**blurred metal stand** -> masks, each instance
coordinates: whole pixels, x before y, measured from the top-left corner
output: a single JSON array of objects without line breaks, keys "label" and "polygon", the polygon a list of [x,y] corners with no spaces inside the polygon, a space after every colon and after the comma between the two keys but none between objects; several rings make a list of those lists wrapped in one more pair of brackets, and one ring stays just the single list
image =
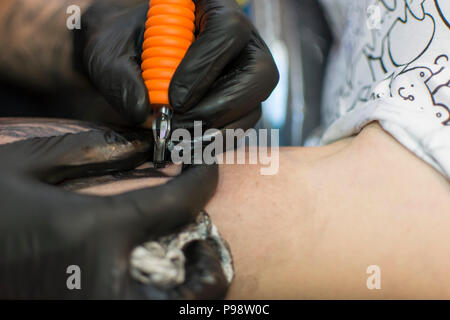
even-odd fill
[{"label": "blurred metal stand", "polygon": [[332,39],[331,33],[320,5],[317,0],[252,0],[251,5],[251,15],[259,31],[271,50],[280,72],[280,83],[272,95],[263,105],[263,116],[257,128],[280,129],[280,146],[301,146],[304,141],[320,124],[320,110],[322,85],[325,66]]}]

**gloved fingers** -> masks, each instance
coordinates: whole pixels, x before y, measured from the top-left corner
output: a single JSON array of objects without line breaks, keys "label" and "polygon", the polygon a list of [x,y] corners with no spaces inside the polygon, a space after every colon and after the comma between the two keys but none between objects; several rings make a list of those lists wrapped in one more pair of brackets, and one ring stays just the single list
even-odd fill
[{"label": "gloved fingers", "polygon": [[[111,105],[132,124],[141,124],[146,120],[150,111],[148,93],[142,77],[142,71],[139,63],[141,54],[142,40],[140,36],[143,32],[148,4],[144,4],[123,11],[118,15],[114,16],[114,25],[95,35],[87,41],[86,47],[83,51],[84,61],[89,77],[93,83]],[[92,9],[84,15],[92,21],[96,16],[102,16],[98,12],[102,7],[98,8],[94,5]],[[108,21],[102,22],[108,25]],[[95,25],[89,28],[94,29]]]},{"label": "gloved fingers", "polygon": [[13,168],[23,171],[42,181],[49,183],[56,183],[66,179],[103,174],[114,171],[132,169],[146,160],[152,149],[152,135],[147,131],[119,134],[110,130],[95,130],[53,137],[31,139],[0,146],[0,152],[4,155],[2,162],[7,163]]},{"label": "gloved fingers", "polygon": [[[70,243],[79,243],[83,238],[96,237],[107,239],[112,236],[123,248],[122,252],[130,252],[135,247],[145,242],[174,232],[179,228],[193,222],[215,192],[218,180],[218,165],[195,165],[183,171],[181,175],[162,185],[138,190],[114,196],[95,196],[68,192],[62,189],[32,181],[22,182],[20,187],[35,193],[30,198],[40,199],[35,203],[42,203],[48,215],[46,219],[42,219],[47,225],[50,220],[50,232],[58,234],[55,238],[61,237]],[[29,206],[35,205],[30,202]]]},{"label": "gloved fingers", "polygon": [[[111,83],[109,89],[103,92],[111,101],[115,100],[114,106],[121,111],[130,122],[137,125],[145,122],[150,112],[150,106],[148,94],[148,91],[142,78],[142,71],[137,59],[134,57],[123,58],[122,63],[119,58],[116,65],[114,63],[110,70]],[[111,88],[117,88],[118,92],[114,92]],[[115,99],[119,94],[120,102]]]},{"label": "gloved fingers", "polygon": [[103,204],[109,208],[107,215],[103,217],[105,224],[114,225],[119,229],[129,234],[133,245],[137,245],[148,236],[157,237],[167,234],[195,220],[197,216],[214,194],[218,183],[218,165],[206,165],[202,164],[189,167],[183,171],[181,175],[160,186],[138,190],[112,197],[103,198]]},{"label": "gloved fingers", "polygon": [[226,74],[222,76],[215,82],[214,86],[200,102],[194,107],[182,114],[176,114],[174,118],[175,127],[182,126],[195,120],[201,120],[206,128],[220,128],[250,113],[255,109],[260,108],[261,102],[267,99],[278,82],[279,78],[277,68],[269,51],[265,49],[265,44],[256,40],[252,40],[242,53],[239,58]]},{"label": "gloved fingers", "polygon": [[101,66],[93,66],[91,69],[91,78],[97,88],[103,95],[110,105],[111,105],[132,124],[142,124],[147,118],[150,112],[148,93],[141,75],[141,70],[136,56],[128,55],[116,59],[102,69],[95,69]]},{"label": "gloved fingers", "polygon": [[199,32],[198,37],[191,46],[177,69],[171,82],[169,92],[171,105],[176,113],[180,113],[190,109],[196,105],[213,84],[223,71],[240,53],[250,40],[251,32],[251,24],[234,0],[199,0],[196,5],[196,27]]},{"label": "gloved fingers", "polygon": [[221,263],[220,257],[214,248],[213,244],[208,241],[196,241],[187,245],[183,250],[186,257],[186,281],[176,290],[179,296],[173,298],[204,300],[213,300],[224,299],[228,290],[229,285],[224,273]]},{"label": "gloved fingers", "polygon": [[224,128],[225,130],[228,129],[242,129],[245,131],[249,129],[254,127],[257,124],[261,117],[262,113],[262,107],[260,103],[259,107],[258,107],[253,110],[248,114],[242,117],[231,123],[227,124]]},{"label": "gloved fingers", "polygon": [[223,271],[218,253],[215,251],[214,247],[209,241],[199,240],[188,244],[183,250],[186,259],[185,266],[185,280],[183,284],[171,289],[161,288],[151,284],[147,285],[138,282],[134,279],[129,279],[130,283],[128,296],[133,299],[166,300],[206,300],[221,299],[225,298],[229,285]]}]

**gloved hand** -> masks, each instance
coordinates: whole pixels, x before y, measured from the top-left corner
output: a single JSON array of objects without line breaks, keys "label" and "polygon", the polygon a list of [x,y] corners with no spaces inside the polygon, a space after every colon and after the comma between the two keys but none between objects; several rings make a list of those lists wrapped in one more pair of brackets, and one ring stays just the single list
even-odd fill
[{"label": "gloved hand", "polygon": [[[270,94],[278,82],[278,72],[269,50],[250,21],[242,12],[234,0],[198,0],[196,4],[196,28],[198,35],[176,72],[170,86],[170,101],[174,111],[174,128],[193,128],[193,120],[202,120],[204,129],[229,127],[246,128],[253,126],[260,117],[261,110],[260,105]],[[82,17],[82,27],[75,40],[75,57],[93,83],[112,105],[135,124],[142,124],[150,113],[148,94],[141,76],[140,59],[148,4],[133,7],[117,6],[99,1],[95,1]]]},{"label": "gloved hand", "polygon": [[[217,181],[217,168],[213,166],[195,166],[188,169],[180,176],[161,186],[131,192],[117,196],[99,197],[72,193],[54,185],[67,179],[88,175],[96,175],[133,168],[145,160],[151,147],[149,137],[145,133],[124,135],[101,129],[91,129],[83,132],[40,138],[33,138],[0,146],[0,193],[1,197],[0,226],[0,298],[143,298],[151,296],[142,285],[130,278],[128,267],[131,250],[139,244],[170,232],[194,220],[214,192]],[[186,248],[187,260],[187,281],[173,293],[166,293],[170,298],[224,298],[227,286],[218,258],[206,242],[197,242]],[[68,290],[66,283],[69,276],[66,272],[69,265],[78,265],[81,270],[81,290]],[[202,282],[200,273],[210,272],[214,281]]]}]

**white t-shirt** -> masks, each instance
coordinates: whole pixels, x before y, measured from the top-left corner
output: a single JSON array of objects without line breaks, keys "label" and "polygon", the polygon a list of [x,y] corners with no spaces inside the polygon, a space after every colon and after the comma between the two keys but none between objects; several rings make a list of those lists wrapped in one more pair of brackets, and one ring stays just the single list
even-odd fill
[{"label": "white t-shirt", "polygon": [[326,144],[357,133],[366,125],[372,121],[377,120],[385,130],[411,151],[450,178],[450,0],[321,0],[326,10],[337,41],[331,55],[326,77],[322,110],[325,130],[321,143]]}]

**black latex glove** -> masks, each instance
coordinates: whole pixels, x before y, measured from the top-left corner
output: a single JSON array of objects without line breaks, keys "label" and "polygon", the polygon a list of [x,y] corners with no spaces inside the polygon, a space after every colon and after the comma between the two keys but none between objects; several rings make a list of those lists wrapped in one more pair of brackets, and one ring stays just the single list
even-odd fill
[{"label": "black latex glove", "polygon": [[[203,128],[247,128],[253,126],[261,115],[261,102],[268,98],[278,81],[278,72],[269,50],[250,21],[244,14],[234,0],[198,0],[196,4],[196,28],[198,35],[175,74],[170,87],[170,101],[175,113],[174,120],[174,128],[193,128],[193,120],[203,120]],[[82,18],[82,26],[75,39],[75,56],[81,67],[99,90],[113,106],[135,124],[142,124],[150,113],[148,94],[141,76],[140,61],[144,27],[148,5],[142,5],[130,8],[114,6],[97,0],[85,13]]]},{"label": "black latex glove", "polygon": [[[132,250],[138,244],[170,232],[194,220],[214,192],[217,181],[217,167],[200,165],[189,168],[183,174],[164,185],[109,197],[98,197],[72,193],[54,185],[66,179],[89,175],[95,175],[133,168],[145,160],[151,147],[148,136],[137,134],[121,135],[111,131],[93,129],[83,132],[43,138],[34,138],[0,146],[0,298],[144,298],[153,296],[150,288],[139,284],[129,276],[129,257]],[[227,286],[217,257],[207,242],[197,242],[187,247],[187,281],[174,292],[158,296],[176,298],[223,298]],[[78,265],[81,269],[81,290],[68,290],[66,282],[69,275],[66,271],[69,265]],[[199,274],[211,273],[207,281],[203,282]]]}]

